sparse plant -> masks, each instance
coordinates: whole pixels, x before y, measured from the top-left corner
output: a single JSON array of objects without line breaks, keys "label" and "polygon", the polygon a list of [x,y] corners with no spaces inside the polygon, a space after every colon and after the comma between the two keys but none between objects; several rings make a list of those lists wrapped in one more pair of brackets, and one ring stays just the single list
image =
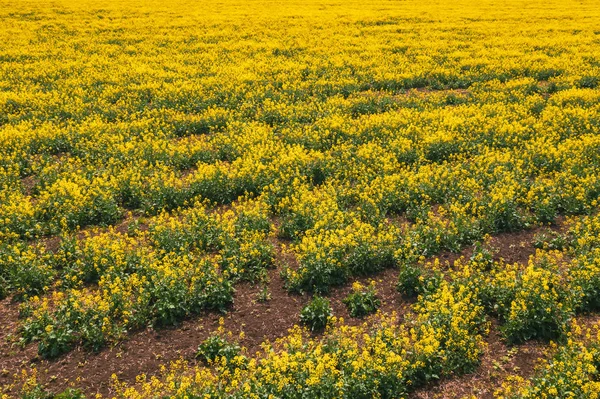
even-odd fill
[{"label": "sparse plant", "polygon": [[242,349],[239,344],[235,341],[231,332],[225,333],[223,317],[219,321],[219,328],[214,332],[199,345],[197,350],[196,357],[200,359],[207,364],[211,364],[215,363],[220,364],[225,363],[226,365],[239,367],[246,362],[246,357],[241,355]]},{"label": "sparse plant", "polygon": [[381,302],[376,293],[376,285],[375,281],[372,281],[367,287],[357,282],[353,283],[351,292],[343,301],[347,307],[351,316],[354,317],[362,317],[374,313],[381,306]]},{"label": "sparse plant", "polygon": [[332,310],[328,299],[320,296],[315,296],[302,310],[300,314],[300,321],[312,331],[317,332],[324,330],[328,323],[329,319],[332,315]]}]

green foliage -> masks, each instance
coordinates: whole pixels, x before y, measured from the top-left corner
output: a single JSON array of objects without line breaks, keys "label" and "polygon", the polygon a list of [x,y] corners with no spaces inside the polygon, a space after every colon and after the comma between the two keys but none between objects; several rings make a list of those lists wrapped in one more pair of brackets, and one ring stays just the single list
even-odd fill
[{"label": "green foliage", "polygon": [[381,302],[377,295],[375,287],[375,283],[374,281],[367,287],[366,287],[359,283],[354,283],[352,287],[352,292],[342,301],[347,307],[351,316],[360,318],[373,313],[381,306]]},{"label": "green foliage", "polygon": [[231,362],[234,358],[240,354],[241,350],[240,346],[234,343],[230,343],[225,339],[217,335],[213,335],[201,343],[198,348],[196,356],[205,362],[210,363],[219,360],[223,357],[226,358],[228,362]]},{"label": "green foliage", "polygon": [[[243,369],[248,360],[242,353],[242,349],[232,336],[231,332],[225,332],[223,319],[221,317],[219,328],[215,331],[199,345],[195,356],[208,365],[225,366],[225,368],[234,369]],[[240,337],[244,336],[241,333]]]},{"label": "green foliage", "polygon": [[412,264],[408,263],[400,266],[397,288],[399,292],[409,298],[415,298],[419,295],[426,295],[436,291],[443,279],[442,274],[430,264],[426,265],[422,264]]},{"label": "green foliage", "polygon": [[300,321],[312,331],[316,332],[324,330],[328,323],[329,319],[332,315],[332,311],[329,300],[323,297],[318,296],[314,296],[310,302],[301,310],[300,317]]}]

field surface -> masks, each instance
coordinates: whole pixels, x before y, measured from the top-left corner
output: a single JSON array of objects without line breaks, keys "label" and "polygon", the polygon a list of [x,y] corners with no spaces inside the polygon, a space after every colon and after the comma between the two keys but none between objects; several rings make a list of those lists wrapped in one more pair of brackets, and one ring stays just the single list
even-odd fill
[{"label": "field surface", "polygon": [[600,103],[600,6],[596,0],[399,0],[395,1],[135,0],[0,1],[0,395],[1,399],[318,398],[598,398],[600,394]]}]

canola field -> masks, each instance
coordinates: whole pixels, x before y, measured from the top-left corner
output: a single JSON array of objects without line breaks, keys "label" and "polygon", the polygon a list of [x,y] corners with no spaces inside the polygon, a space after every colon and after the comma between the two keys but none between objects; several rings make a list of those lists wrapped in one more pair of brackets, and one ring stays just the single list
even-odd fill
[{"label": "canola field", "polygon": [[[414,398],[482,369],[491,335],[515,350],[536,341],[545,348],[530,373],[512,370],[480,397],[517,398],[598,398],[600,394],[600,337],[596,322],[600,305],[600,4],[594,0],[306,0],[123,0],[0,0],[0,311],[16,328],[2,339],[13,343],[0,354],[4,398],[53,398],[66,375],[36,379],[36,368],[53,364],[79,350],[98,357],[143,330],[177,329],[181,322],[234,312],[239,287],[258,287],[260,301],[271,302],[269,289],[279,282],[289,296],[315,300],[275,342],[268,335],[257,354],[242,349],[222,325],[199,345],[198,358],[179,360],[155,374],[140,367],[137,378],[112,382],[104,398]],[[513,235],[535,230],[534,253],[527,261],[510,263],[497,256],[489,237]],[[341,288],[353,286],[345,303],[356,322],[349,322],[326,308]],[[385,311],[377,292],[391,283],[405,307]],[[96,397],[96,389],[74,382],[59,398]],[[9,360],[34,347],[37,361],[17,365]],[[380,274],[392,270],[393,281],[375,282]],[[442,253],[458,254],[451,263],[438,259]],[[460,397],[449,390],[437,397]]]}]

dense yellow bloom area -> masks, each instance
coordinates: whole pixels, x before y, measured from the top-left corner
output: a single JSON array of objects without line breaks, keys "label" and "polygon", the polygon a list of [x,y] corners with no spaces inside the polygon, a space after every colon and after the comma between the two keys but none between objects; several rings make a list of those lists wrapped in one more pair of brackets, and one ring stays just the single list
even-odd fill
[{"label": "dense yellow bloom area", "polygon": [[[289,291],[328,293],[331,287],[393,267],[399,269],[399,291],[416,299],[404,323],[397,325],[393,315],[380,315],[374,323],[352,328],[339,321],[319,339],[298,329],[254,358],[192,370],[178,365],[164,377],[119,390],[124,397],[400,397],[430,381],[474,370],[483,350],[488,316],[497,317],[503,337],[514,344],[535,338],[558,340],[567,358],[579,341],[567,341],[575,315],[600,309],[600,218],[596,216],[600,194],[600,11],[596,0],[407,0],[403,1],[127,0],[0,1],[0,296],[21,300],[22,340],[38,343],[41,356],[56,357],[81,344],[95,351],[143,326],[172,324],[207,309],[226,310],[239,280],[265,283],[268,267],[278,267]],[[488,234],[508,233],[555,222],[562,215],[571,217],[568,232],[539,242],[540,250],[527,264],[505,264],[481,243]],[[473,257],[446,266],[426,258],[477,243]],[[536,381],[524,384],[523,397],[537,396]],[[597,386],[581,377],[580,392],[595,392]],[[597,371],[574,371],[593,381]],[[276,246],[281,244],[282,254],[275,263]]]}]

